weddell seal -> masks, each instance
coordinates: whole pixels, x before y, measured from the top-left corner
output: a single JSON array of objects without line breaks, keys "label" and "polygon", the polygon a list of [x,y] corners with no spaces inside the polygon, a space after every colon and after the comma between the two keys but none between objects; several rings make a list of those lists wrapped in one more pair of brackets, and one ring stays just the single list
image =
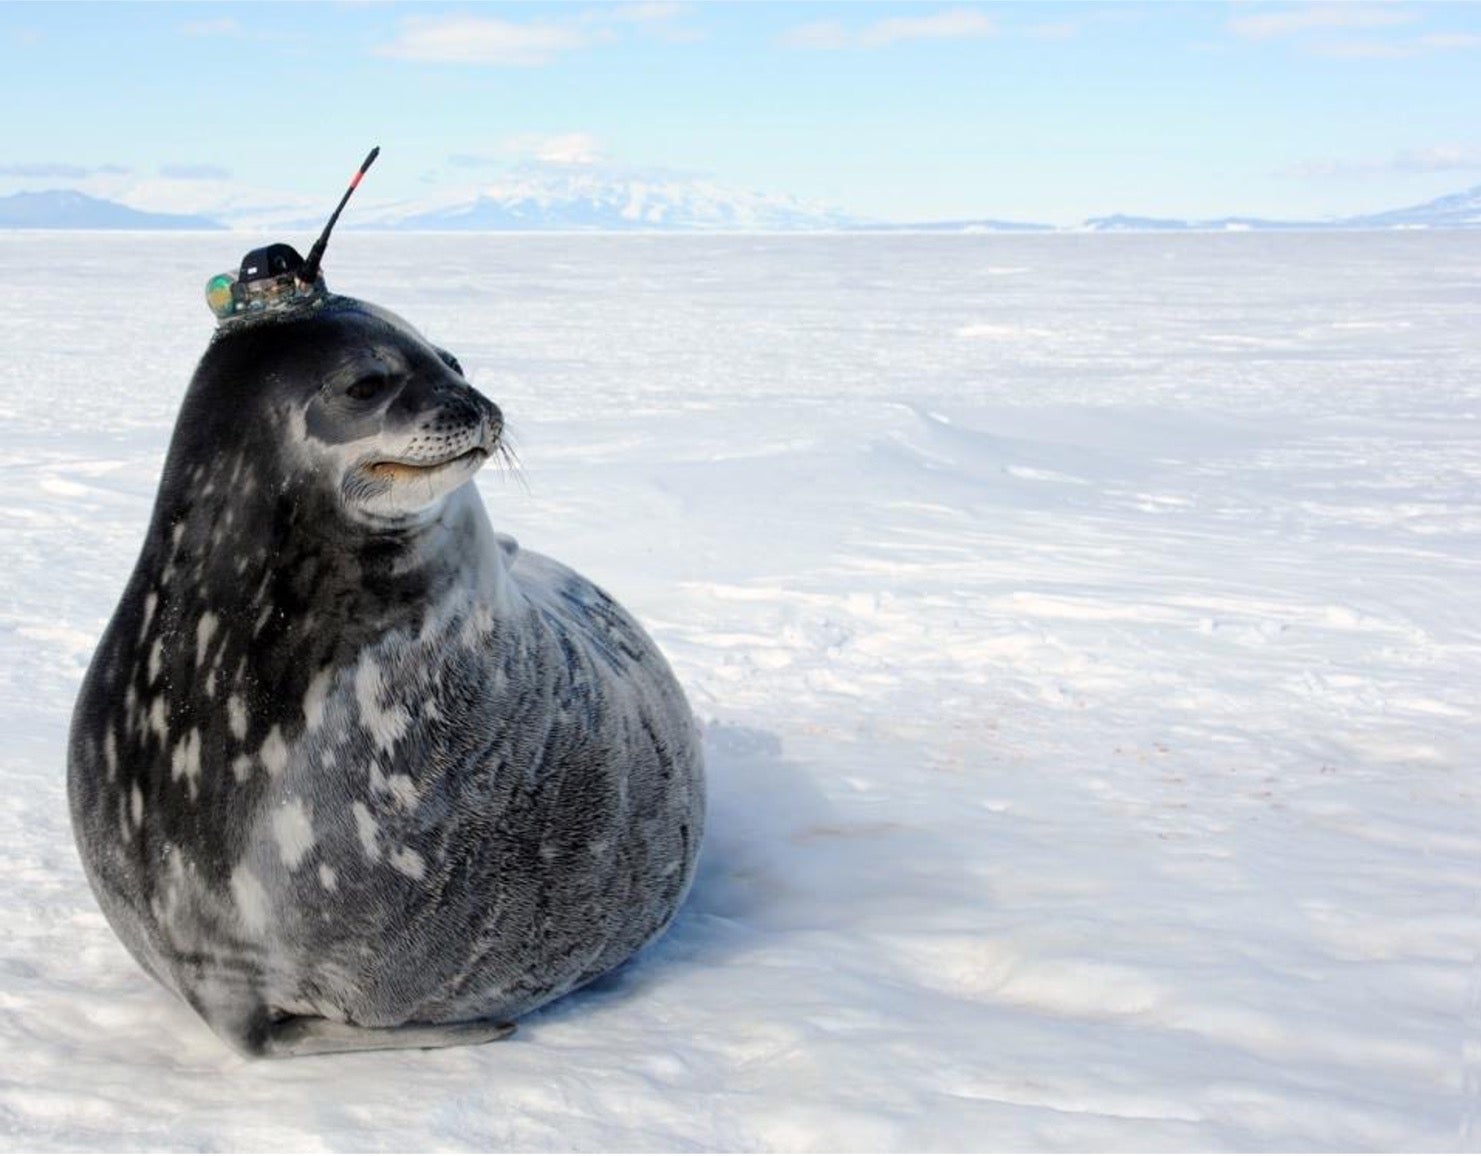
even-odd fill
[{"label": "weddell seal", "polygon": [[307,262],[282,244],[249,254],[235,282],[209,286],[221,322],[185,393],[140,559],[94,656],[75,709],[67,776],[76,843],[102,911],[137,960],[243,1054],[275,1056],[481,1042],[509,1034],[514,1019],[619,965],[669,925],[692,880],[703,824],[704,793],[699,741],[682,692],[655,644],[622,608],[584,577],[493,532],[471,477],[500,444],[501,411],[466,382],[457,361],[386,310],[327,292],[317,270],[328,228]]}]

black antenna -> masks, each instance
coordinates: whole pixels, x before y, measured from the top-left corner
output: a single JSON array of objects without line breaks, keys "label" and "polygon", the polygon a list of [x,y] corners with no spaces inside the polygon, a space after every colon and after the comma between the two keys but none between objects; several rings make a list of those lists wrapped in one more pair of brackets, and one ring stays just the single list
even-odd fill
[{"label": "black antenna", "polygon": [[306,260],[296,274],[297,279],[305,285],[312,286],[317,278],[321,261],[331,232],[350,197],[369,168],[378,156],[380,150],[378,146],[372,148],[351,180],[341,200],[329,219],[323,231],[314,244]]}]

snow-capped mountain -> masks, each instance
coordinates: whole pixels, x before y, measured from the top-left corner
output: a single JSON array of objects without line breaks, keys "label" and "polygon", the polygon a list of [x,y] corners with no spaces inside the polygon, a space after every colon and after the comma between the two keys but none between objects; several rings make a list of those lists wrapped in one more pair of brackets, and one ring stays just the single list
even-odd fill
[{"label": "snow-capped mountain", "polygon": [[306,221],[316,232],[333,206],[334,195],[315,197],[276,189],[243,185],[226,178],[178,179],[156,177],[121,181],[113,188],[101,194],[128,206],[204,217],[223,222],[234,230],[275,231],[290,222]]},{"label": "snow-capped mountain", "polygon": [[1275,220],[1247,217],[1232,217],[1204,220],[1191,220],[1145,217],[1120,214],[1087,219],[1079,229],[1083,231],[1104,232],[1221,231],[1233,232],[1259,230],[1307,230],[1331,227],[1331,223]]},{"label": "snow-capped mountain", "polygon": [[25,229],[152,229],[215,230],[226,227],[217,220],[200,215],[144,211],[109,200],[97,198],[75,190],[54,189],[36,192],[20,192],[0,197],[0,228]]},{"label": "snow-capped mountain", "polygon": [[883,222],[870,222],[857,225],[856,231],[876,233],[957,233],[1051,232],[1056,230],[1055,226],[1043,223],[1011,221],[987,218],[962,219],[905,223]]},{"label": "snow-capped mountain", "polygon": [[[986,218],[896,224],[852,216],[838,209],[788,196],[738,190],[704,177],[586,165],[529,165],[509,170],[486,182],[449,189],[431,197],[400,201],[376,200],[362,194],[342,228],[441,231],[722,231],[801,232],[832,231],[971,233],[1056,231],[1051,225]],[[272,190],[244,188],[227,181],[117,181],[106,188],[18,193],[0,197],[0,228],[230,229],[261,233],[318,232],[334,200]],[[1120,214],[1090,218],[1069,231],[1103,232],[1481,228],[1481,185],[1425,203],[1379,213],[1316,221],[1230,217],[1206,220],[1149,217]]]},{"label": "snow-capped mountain", "polygon": [[1481,227],[1481,184],[1467,190],[1445,196],[1417,205],[1364,216],[1350,218],[1343,222],[1344,227],[1369,228],[1470,228]]},{"label": "snow-capped mountain", "polygon": [[1159,231],[1182,230],[1213,231],[1282,230],[1468,228],[1481,227],[1481,185],[1468,190],[1438,198],[1421,204],[1378,213],[1315,221],[1272,220],[1248,217],[1233,217],[1210,220],[1186,220],[1116,215],[1088,219],[1081,228],[1090,231]]},{"label": "snow-capped mountain", "polygon": [[679,230],[805,231],[850,228],[859,222],[840,211],[792,197],[732,189],[708,179],[662,173],[645,173],[589,167],[531,167],[513,170],[488,183],[456,190],[433,199],[362,208],[356,217],[356,227],[437,230],[590,230],[594,231]]}]

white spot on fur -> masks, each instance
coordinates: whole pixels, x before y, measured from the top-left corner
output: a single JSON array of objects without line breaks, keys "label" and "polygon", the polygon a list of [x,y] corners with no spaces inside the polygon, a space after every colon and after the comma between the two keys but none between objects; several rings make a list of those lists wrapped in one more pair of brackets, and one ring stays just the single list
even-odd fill
[{"label": "white spot on fur", "polygon": [[168,734],[168,708],[163,696],[157,696],[152,700],[148,714],[148,723],[162,744],[166,741]]},{"label": "white spot on fur", "polygon": [[140,788],[137,783],[132,786],[130,794],[130,806],[133,822],[136,826],[141,823],[143,811],[143,796]]},{"label": "white spot on fur", "polygon": [[264,606],[257,619],[254,624],[252,633],[254,637],[259,633],[273,612],[273,607],[269,604]]},{"label": "white spot on fur", "polygon": [[425,873],[425,864],[423,859],[416,851],[409,848],[402,847],[388,857],[388,861],[394,869],[412,879],[417,880],[422,879]]},{"label": "white spot on fur", "polygon": [[409,776],[398,774],[386,777],[385,785],[401,808],[408,810],[415,809],[419,796],[415,782]]},{"label": "white spot on fur", "polygon": [[469,646],[475,646],[484,641],[493,630],[493,613],[487,605],[480,603],[465,621],[460,636],[460,643]]},{"label": "white spot on fur", "polygon": [[218,617],[210,611],[205,611],[199,620],[196,633],[196,665],[198,669],[204,665],[205,656],[211,640],[219,623]]},{"label": "white spot on fur", "polygon": [[163,638],[156,638],[150,650],[148,660],[148,679],[151,684],[157,679],[162,669]]},{"label": "white spot on fur", "polygon": [[198,728],[192,728],[175,746],[172,756],[172,781],[179,781],[182,777],[186,780],[191,798],[195,798],[201,769],[200,756],[200,736]]},{"label": "white spot on fur", "polygon": [[185,528],[184,521],[175,523],[172,529],[171,536],[172,546],[178,548],[180,542],[182,538]]},{"label": "white spot on fur", "polygon": [[247,718],[244,703],[238,695],[231,695],[227,701],[228,724],[231,735],[239,741],[244,739],[247,731]]},{"label": "white spot on fur", "polygon": [[329,689],[333,679],[333,668],[325,667],[311,681],[304,696],[303,708],[307,729],[311,731],[317,729],[322,723]]},{"label": "white spot on fur", "polygon": [[379,860],[380,854],[378,842],[379,827],[366,805],[357,801],[351,806],[361,844],[367,858],[373,861]]},{"label": "white spot on fur", "polygon": [[145,595],[144,606],[144,613],[138,639],[141,644],[147,636],[158,604],[158,596],[154,591]]},{"label": "white spot on fur", "polygon": [[245,782],[252,772],[253,768],[253,761],[251,757],[246,755],[239,755],[233,761],[231,765],[233,775],[237,782]]},{"label": "white spot on fur", "polygon": [[365,657],[357,668],[355,676],[355,691],[361,717],[361,723],[381,750],[389,751],[406,731],[409,721],[409,714],[403,706],[394,703],[384,708],[380,704],[384,691],[383,677],[379,667],[373,658]]},{"label": "white spot on fur", "polygon": [[231,891],[243,925],[249,933],[259,934],[266,930],[268,919],[268,897],[261,884],[247,867],[239,865],[233,870],[230,881]]},{"label": "white spot on fur", "polygon": [[295,799],[283,804],[273,815],[272,828],[284,864],[291,870],[296,870],[307,853],[313,848],[315,840],[309,813],[301,800]]},{"label": "white spot on fur", "polygon": [[326,864],[321,864],[318,870],[319,878],[321,883],[326,890],[333,892],[337,890],[337,874],[333,867]]},{"label": "white spot on fur", "polygon": [[259,752],[262,763],[271,776],[276,777],[286,769],[289,758],[289,750],[282,736],[279,726],[274,725],[269,732]]},{"label": "white spot on fur", "polygon": [[103,742],[103,751],[109,779],[113,780],[116,776],[118,767],[117,742],[113,731],[109,729],[105,734]]}]

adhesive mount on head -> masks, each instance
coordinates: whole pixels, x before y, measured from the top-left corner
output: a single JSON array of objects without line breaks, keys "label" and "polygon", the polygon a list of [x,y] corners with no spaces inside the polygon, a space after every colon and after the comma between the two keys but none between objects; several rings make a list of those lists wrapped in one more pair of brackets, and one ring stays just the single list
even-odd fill
[{"label": "adhesive mount on head", "polygon": [[205,292],[207,303],[222,325],[239,319],[285,313],[321,303],[329,294],[319,267],[331,232],[350,197],[379,153],[378,145],[365,158],[306,259],[287,243],[277,243],[253,250],[245,255],[238,271],[218,274],[207,282]]}]

